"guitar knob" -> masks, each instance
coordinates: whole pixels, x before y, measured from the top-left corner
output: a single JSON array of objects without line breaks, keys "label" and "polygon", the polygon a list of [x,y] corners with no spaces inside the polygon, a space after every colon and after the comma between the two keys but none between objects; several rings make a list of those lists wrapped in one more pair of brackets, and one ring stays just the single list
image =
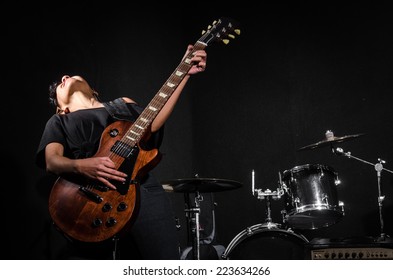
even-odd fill
[{"label": "guitar knob", "polygon": [[106,222],[107,226],[109,226],[110,227],[115,225],[117,222],[117,220],[115,218],[111,217],[109,219],[108,217],[107,224]]},{"label": "guitar knob", "polygon": [[95,221],[92,222],[92,226],[95,227],[99,227],[103,223],[101,219],[97,218],[93,220]]},{"label": "guitar knob", "polygon": [[123,211],[127,209],[127,204],[124,202],[122,202],[118,205],[117,210],[119,211]]},{"label": "guitar knob", "polygon": [[105,203],[102,208],[103,213],[104,212],[107,212],[112,209],[112,205],[109,203]]},{"label": "guitar knob", "polygon": [[112,129],[109,134],[111,137],[115,137],[119,134],[119,130],[115,129]]}]

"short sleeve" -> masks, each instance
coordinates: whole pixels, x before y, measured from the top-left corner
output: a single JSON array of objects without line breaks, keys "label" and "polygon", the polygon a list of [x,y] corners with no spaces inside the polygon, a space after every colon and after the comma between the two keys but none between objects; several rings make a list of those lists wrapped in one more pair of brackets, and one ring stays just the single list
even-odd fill
[{"label": "short sleeve", "polygon": [[38,167],[45,169],[46,168],[45,159],[45,148],[49,143],[56,142],[66,146],[65,138],[60,119],[59,115],[53,115],[47,122],[41,137],[36,154],[35,161]]}]

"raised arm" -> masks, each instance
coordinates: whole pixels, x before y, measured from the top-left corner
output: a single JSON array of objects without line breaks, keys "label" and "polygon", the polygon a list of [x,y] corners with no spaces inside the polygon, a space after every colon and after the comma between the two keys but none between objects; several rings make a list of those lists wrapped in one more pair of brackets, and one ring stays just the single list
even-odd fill
[{"label": "raised arm", "polygon": [[[206,50],[197,50],[194,54],[191,60],[193,63],[193,65],[172,94],[153,122],[151,128],[152,132],[159,130],[169,117],[173,110],[181,94],[191,75],[193,75],[204,71],[206,67],[207,55]],[[193,45],[189,45],[184,56],[185,56],[193,49]]]}]

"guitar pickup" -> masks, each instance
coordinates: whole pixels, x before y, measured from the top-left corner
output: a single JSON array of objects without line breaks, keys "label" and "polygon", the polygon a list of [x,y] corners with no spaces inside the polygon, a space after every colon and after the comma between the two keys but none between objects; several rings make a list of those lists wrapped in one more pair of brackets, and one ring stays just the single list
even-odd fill
[{"label": "guitar pickup", "polygon": [[97,190],[101,191],[102,192],[107,192],[109,189],[109,187],[101,185],[93,185],[93,187]]},{"label": "guitar pickup", "polygon": [[134,156],[136,152],[137,154],[135,155],[137,155],[139,151],[136,146],[133,147],[123,142],[118,140],[118,142],[117,140],[113,146],[112,145],[111,152],[112,152],[124,158],[128,158]]},{"label": "guitar pickup", "polygon": [[79,190],[83,192],[88,198],[96,202],[97,203],[101,203],[103,200],[103,198],[97,194],[89,190],[85,187],[80,187]]}]

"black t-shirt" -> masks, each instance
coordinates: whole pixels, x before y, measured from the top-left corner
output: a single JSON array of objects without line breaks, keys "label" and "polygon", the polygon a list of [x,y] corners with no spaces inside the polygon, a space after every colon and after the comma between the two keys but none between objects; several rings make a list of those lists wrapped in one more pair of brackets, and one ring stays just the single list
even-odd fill
[{"label": "black t-shirt", "polygon": [[[84,109],[62,115],[54,114],[47,122],[42,135],[36,154],[36,164],[40,167],[46,169],[45,158],[45,147],[50,143],[56,142],[64,145],[64,156],[68,157],[72,159],[77,159],[91,157],[97,152],[102,134],[106,127],[118,119],[110,114],[104,106],[100,108]],[[129,121],[134,122],[143,110],[140,106],[134,103],[125,103],[129,112]],[[163,134],[163,128],[156,133],[152,134],[149,140],[148,146],[157,148],[161,145]]]}]

